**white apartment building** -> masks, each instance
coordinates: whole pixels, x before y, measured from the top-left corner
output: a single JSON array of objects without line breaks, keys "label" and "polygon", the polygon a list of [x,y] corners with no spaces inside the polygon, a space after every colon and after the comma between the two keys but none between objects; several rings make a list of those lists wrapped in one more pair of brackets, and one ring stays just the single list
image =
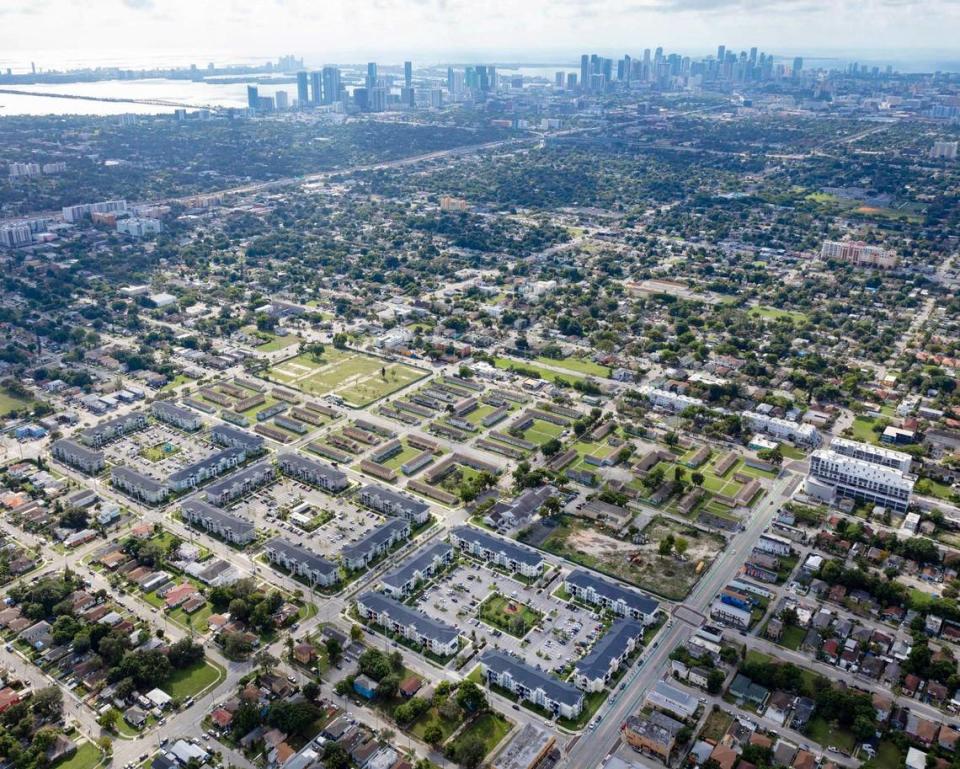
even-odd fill
[{"label": "white apartment building", "polygon": [[864,461],[896,469],[904,473],[909,473],[912,461],[912,456],[905,452],[898,451],[883,447],[838,437],[831,442],[830,448],[837,453]]},{"label": "white apartment building", "polygon": [[835,259],[855,265],[888,269],[895,267],[898,261],[897,255],[891,250],[869,245],[861,241],[823,241],[820,257],[824,260]]},{"label": "white apartment building", "polygon": [[807,494],[829,501],[838,495],[862,500],[886,507],[899,512],[907,511],[916,477],[895,469],[845,455],[829,449],[819,449],[810,456],[810,470],[805,487]]},{"label": "white apartment building", "polygon": [[678,413],[691,406],[696,407],[701,407],[705,405],[701,399],[648,386],[640,388],[640,392],[650,401],[653,406],[676,413]]},{"label": "white apartment building", "polygon": [[802,424],[786,419],[750,411],[744,411],[741,416],[751,429],[782,440],[788,440],[798,445],[814,447],[819,446],[821,442],[821,436],[816,427],[810,424]]}]

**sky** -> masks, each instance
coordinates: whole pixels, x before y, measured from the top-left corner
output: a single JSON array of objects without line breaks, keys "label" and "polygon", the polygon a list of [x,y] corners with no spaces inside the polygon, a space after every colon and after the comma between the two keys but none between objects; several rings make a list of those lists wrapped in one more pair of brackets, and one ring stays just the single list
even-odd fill
[{"label": "sky", "polygon": [[304,57],[308,66],[328,62],[350,63],[375,58],[387,62],[411,58],[424,64],[479,60],[572,63],[581,51],[617,56],[663,45],[665,50],[694,55],[713,53],[720,42],[737,51],[753,46],[782,55],[833,56],[864,60],[959,60],[960,0],[613,0],[335,0],[38,0],[3,0],[0,4],[0,66],[21,70],[34,60],[45,69],[80,64],[185,61],[229,63],[289,53]]}]

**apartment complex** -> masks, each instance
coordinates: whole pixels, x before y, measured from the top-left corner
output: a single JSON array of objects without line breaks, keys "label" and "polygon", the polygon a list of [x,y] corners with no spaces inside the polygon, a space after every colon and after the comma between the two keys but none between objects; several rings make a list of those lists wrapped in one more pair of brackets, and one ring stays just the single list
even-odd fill
[{"label": "apartment complex", "polygon": [[561,717],[577,718],[582,710],[584,697],[583,692],[573,685],[554,678],[547,673],[532,667],[503,651],[495,649],[487,649],[480,658],[481,672],[488,683],[500,686],[517,695],[522,699],[540,706]]},{"label": "apartment complex", "polygon": [[916,477],[896,468],[846,455],[830,449],[819,449],[810,455],[810,470],[805,483],[805,492],[827,502],[833,502],[837,496],[853,498],[885,507],[898,512],[907,512]]},{"label": "apartment complex", "polygon": [[693,397],[649,386],[640,387],[640,392],[649,400],[652,405],[658,408],[675,413],[679,413],[690,407],[701,407],[705,405],[703,400]]},{"label": "apartment complex", "polygon": [[531,579],[539,577],[543,573],[544,563],[543,558],[536,552],[478,529],[467,526],[461,526],[450,530],[450,543],[459,550]]},{"label": "apartment complex", "polygon": [[357,598],[357,610],[361,617],[376,624],[390,632],[395,633],[441,657],[447,657],[456,654],[459,649],[459,631],[452,626],[421,614],[414,609],[392,598],[376,592],[367,592]]},{"label": "apartment complex", "polygon": [[216,506],[222,506],[245,495],[255,489],[272,481],[275,477],[275,467],[268,461],[261,461],[242,469],[221,480],[207,487],[206,492],[207,500]]},{"label": "apartment complex", "polygon": [[340,580],[338,567],[333,563],[306,549],[280,537],[275,537],[264,544],[264,553],[269,562],[282,567],[296,576],[300,577],[312,585],[331,586]]},{"label": "apartment complex", "polygon": [[103,453],[89,448],[71,439],[61,439],[54,442],[51,447],[52,456],[58,460],[87,474],[94,474],[100,472],[105,466],[105,461]]},{"label": "apartment complex", "polygon": [[418,525],[426,522],[429,517],[429,505],[388,488],[370,484],[361,490],[359,496],[360,502],[370,508],[387,515],[405,518]]},{"label": "apartment complex", "polygon": [[898,259],[895,252],[876,246],[872,246],[860,241],[825,241],[822,245],[820,257],[824,260],[831,259],[843,261],[858,266],[876,267],[883,269],[891,269],[897,265]]},{"label": "apartment complex", "polygon": [[203,423],[201,417],[193,411],[166,401],[155,401],[151,407],[151,413],[159,420],[183,430],[192,431],[199,429]]},{"label": "apartment complex", "polygon": [[830,448],[837,453],[857,459],[896,469],[904,473],[909,473],[913,459],[910,454],[874,445],[837,437],[830,443]]},{"label": "apartment complex", "polygon": [[819,446],[821,442],[820,432],[812,425],[799,423],[786,419],[750,411],[744,411],[741,416],[751,430],[762,432],[772,437],[782,440],[788,440],[798,445],[813,447]]},{"label": "apartment complex", "polygon": [[416,588],[417,584],[431,577],[453,561],[453,547],[446,542],[435,542],[422,549],[399,567],[389,572],[382,577],[381,581],[384,592],[393,597],[401,598],[409,594]]},{"label": "apartment complex", "polygon": [[350,485],[346,474],[328,464],[308,458],[296,453],[285,453],[278,456],[278,466],[281,472],[285,475],[321,488],[329,492],[334,493],[344,490]]},{"label": "apartment complex", "polygon": [[233,544],[242,546],[247,544],[255,539],[255,528],[252,522],[238,516],[226,512],[203,501],[196,499],[191,499],[184,502],[181,507],[181,514],[185,520],[208,531]]},{"label": "apartment complex", "polygon": [[392,519],[366,533],[357,543],[344,546],[341,552],[341,558],[345,567],[353,571],[364,569],[371,563],[388,552],[394,545],[409,538],[411,530],[409,521],[402,519]]},{"label": "apartment complex", "polygon": [[565,583],[566,590],[577,599],[613,612],[619,616],[631,618],[645,625],[653,624],[656,620],[659,609],[659,603],[653,599],[582,569],[574,569],[566,576]]},{"label": "apartment complex", "polygon": [[603,690],[619,670],[621,666],[642,640],[644,626],[637,621],[625,619],[617,619],[587,654],[574,663],[574,681],[579,688],[589,692],[595,692]]}]

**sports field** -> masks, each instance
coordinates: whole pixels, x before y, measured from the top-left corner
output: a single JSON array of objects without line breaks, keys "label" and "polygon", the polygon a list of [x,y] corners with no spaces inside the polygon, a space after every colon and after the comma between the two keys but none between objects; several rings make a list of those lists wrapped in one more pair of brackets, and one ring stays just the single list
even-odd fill
[{"label": "sports field", "polygon": [[563,431],[565,427],[543,420],[535,419],[532,425],[525,430],[523,436],[524,439],[542,446],[554,438],[558,438]]},{"label": "sports field", "polygon": [[367,405],[427,376],[428,372],[403,363],[394,363],[351,350],[327,349],[322,358],[318,360],[307,354],[287,359],[268,369],[267,378],[311,395],[324,395],[332,393],[342,398],[348,405],[359,408]]}]

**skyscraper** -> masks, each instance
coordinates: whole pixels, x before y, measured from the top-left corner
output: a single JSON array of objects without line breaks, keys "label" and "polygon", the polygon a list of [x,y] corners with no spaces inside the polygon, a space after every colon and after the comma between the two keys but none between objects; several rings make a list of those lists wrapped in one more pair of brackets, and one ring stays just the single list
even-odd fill
[{"label": "skyscraper", "polygon": [[369,90],[376,87],[378,79],[378,70],[376,62],[369,62],[367,66],[366,87]]},{"label": "skyscraper", "polygon": [[409,89],[412,88],[412,61],[404,61],[404,83],[405,87]]},{"label": "skyscraper", "polygon": [[337,102],[340,98],[341,92],[340,71],[337,67],[331,66],[325,66],[322,71],[323,91],[323,98],[322,103],[328,105]]},{"label": "skyscraper", "polygon": [[297,73],[297,97],[301,108],[307,105],[309,100],[308,89],[308,73],[305,71],[301,71]]},{"label": "skyscraper", "polygon": [[798,77],[803,69],[803,57],[797,56],[793,61],[793,66],[792,73],[794,77]]},{"label": "skyscraper", "polygon": [[316,71],[311,73],[311,100],[314,105],[318,105],[322,103],[321,77],[321,73]]},{"label": "skyscraper", "polygon": [[248,107],[251,109],[257,109],[259,105],[259,96],[257,86],[247,86],[247,93]]},{"label": "skyscraper", "polygon": [[285,110],[289,107],[288,98],[288,93],[285,91],[277,91],[275,94],[275,105],[277,110]]},{"label": "skyscraper", "polygon": [[565,75],[563,71],[557,71],[555,74],[555,87],[561,89],[564,87]]},{"label": "skyscraper", "polygon": [[581,55],[580,72],[580,84],[583,89],[588,89],[590,80],[590,57],[586,54]]}]

